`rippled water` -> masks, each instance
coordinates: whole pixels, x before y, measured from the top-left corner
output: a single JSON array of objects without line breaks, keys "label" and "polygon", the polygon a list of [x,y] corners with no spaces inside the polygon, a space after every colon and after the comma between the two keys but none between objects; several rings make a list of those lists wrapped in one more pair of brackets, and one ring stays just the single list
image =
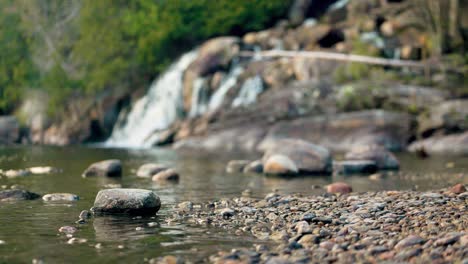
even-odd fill
[{"label": "rippled water", "polygon": [[[4,245],[0,245],[0,263],[30,263],[32,259],[41,259],[48,263],[62,263],[85,262],[90,263],[143,262],[147,259],[170,254],[190,256],[193,260],[200,259],[219,250],[262,243],[249,237],[238,237],[227,231],[200,226],[192,226],[181,223],[169,226],[164,220],[178,202],[190,200],[196,203],[227,197],[239,196],[244,189],[251,189],[254,197],[262,197],[276,188],[282,193],[321,194],[324,190],[311,187],[317,185],[322,186],[337,180],[349,182],[355,191],[409,189],[425,190],[446,187],[459,182],[467,183],[468,157],[432,157],[423,161],[407,154],[399,156],[402,164],[402,171],[397,174],[384,175],[380,180],[371,180],[365,176],[306,176],[291,178],[269,177],[261,175],[229,174],[224,172],[226,162],[231,159],[259,158],[232,153],[203,154],[198,152],[190,153],[181,153],[163,149],[155,150],[103,149],[80,147],[55,148],[51,147],[0,147],[0,169],[18,169],[36,166],[51,166],[63,169],[61,173],[46,175],[37,175],[11,179],[1,178],[0,183],[3,189],[15,184],[34,192],[42,194],[57,192],[70,192],[80,196],[80,200],[73,203],[46,203],[41,200],[6,203],[0,203],[0,240],[6,241]],[[117,184],[128,187],[152,189],[161,197],[163,207],[155,218],[109,217],[92,218],[88,223],[81,225],[74,224],[81,210],[88,209],[92,206],[96,193],[107,186]],[[177,168],[181,175],[180,183],[162,185],[154,183],[149,179],[136,178],[133,171],[146,162],[159,162]],[[123,177],[116,179],[99,177],[91,178],[82,178],[81,173],[92,162],[111,158],[122,159],[124,167]],[[79,230],[74,237],[87,239],[87,243],[68,245],[66,236],[58,234],[58,228],[65,225],[77,226]],[[97,249],[93,246],[100,242],[103,248]],[[148,227],[148,222],[155,222],[156,226]],[[137,231],[136,227],[144,227]]]}]

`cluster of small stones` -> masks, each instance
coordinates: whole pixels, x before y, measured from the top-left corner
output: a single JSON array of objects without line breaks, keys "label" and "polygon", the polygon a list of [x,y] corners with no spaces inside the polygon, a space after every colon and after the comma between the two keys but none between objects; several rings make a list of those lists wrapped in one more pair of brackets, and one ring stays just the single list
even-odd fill
[{"label": "cluster of small stones", "polygon": [[253,248],[234,249],[230,252],[221,252],[208,258],[214,263],[369,263],[391,261],[395,262],[464,263],[468,260],[468,218],[466,217],[468,193],[463,185],[457,185],[452,188],[433,192],[393,191],[370,192],[361,194],[356,193],[337,195],[327,193],[319,196],[283,195],[275,193],[268,194],[263,200],[246,197],[222,200],[199,205],[188,202],[180,203],[172,215],[167,217],[166,222],[186,222],[223,228],[237,235],[252,235],[261,240],[275,242],[270,245],[262,243]]}]

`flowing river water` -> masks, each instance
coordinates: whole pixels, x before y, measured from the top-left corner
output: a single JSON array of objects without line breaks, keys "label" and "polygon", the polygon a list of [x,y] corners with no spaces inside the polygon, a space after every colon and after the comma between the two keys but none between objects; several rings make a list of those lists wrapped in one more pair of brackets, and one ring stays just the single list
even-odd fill
[{"label": "flowing river water", "polygon": [[[282,193],[322,194],[324,190],[313,186],[322,186],[338,180],[350,183],[356,192],[379,190],[403,190],[414,189],[423,191],[450,186],[456,183],[468,183],[468,157],[432,157],[422,160],[408,154],[399,155],[402,169],[399,173],[384,175],[381,179],[373,180],[366,176],[306,176],[287,178],[245,174],[229,174],[225,172],[225,164],[232,159],[254,159],[259,157],[236,153],[212,154],[196,152],[178,152],[168,149],[115,149],[74,146],[62,148],[33,146],[0,147],[0,169],[18,169],[36,166],[51,166],[62,169],[60,173],[12,178],[0,178],[0,188],[9,188],[13,185],[41,194],[63,192],[73,193],[80,196],[80,201],[69,203],[46,203],[41,200],[14,202],[0,202],[0,240],[5,242],[0,245],[0,263],[30,263],[33,259],[42,260],[46,263],[72,263],[76,262],[97,263],[141,263],[149,259],[166,255],[181,255],[197,260],[221,250],[228,250],[235,247],[247,247],[257,243],[267,243],[250,237],[239,237],[230,232],[205,226],[196,226],[183,223],[167,224],[165,218],[179,202],[190,200],[196,204],[210,200],[240,196],[243,190],[250,189],[253,197],[263,197],[274,189]],[[84,224],[75,224],[80,212],[91,207],[98,190],[114,186],[151,189],[160,196],[163,205],[157,216],[144,218],[110,216],[93,218]],[[155,162],[172,166],[180,172],[181,178],[178,184],[157,184],[148,179],[142,179],[135,176],[135,170],[141,165],[148,162]],[[121,159],[124,167],[123,177],[117,179],[104,177],[82,178],[81,174],[90,163],[111,158]],[[76,226],[78,230],[74,237],[87,239],[87,243],[68,245],[66,237],[58,232],[59,227],[66,225]],[[100,249],[94,246],[100,242]]]}]

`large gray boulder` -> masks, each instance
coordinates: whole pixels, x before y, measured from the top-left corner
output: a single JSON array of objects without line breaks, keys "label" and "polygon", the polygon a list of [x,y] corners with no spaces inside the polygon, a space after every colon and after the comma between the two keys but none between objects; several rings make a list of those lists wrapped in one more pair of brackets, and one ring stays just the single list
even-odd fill
[{"label": "large gray boulder", "polygon": [[17,120],[14,116],[0,116],[0,144],[10,144],[15,143],[19,140],[20,134],[20,129],[19,124]]},{"label": "large gray boulder", "polygon": [[121,176],[122,172],[122,168],[121,161],[119,160],[114,159],[110,160],[106,160],[94,163],[89,166],[84,172],[82,176],[84,177],[97,176],[119,177]]},{"label": "large gray boulder", "polygon": [[[283,139],[277,141],[268,148],[262,159],[264,166],[264,172],[268,174],[268,167],[278,168],[268,163],[272,157],[279,157],[283,156],[288,158],[291,162],[280,162],[282,164],[287,165],[288,171],[294,172],[294,168],[290,163],[292,162],[300,173],[330,173],[332,169],[332,160],[330,152],[325,148],[300,139]],[[284,158],[274,158],[275,163],[280,164],[279,161],[284,161]]]},{"label": "large gray boulder", "polygon": [[91,209],[94,213],[113,214],[155,214],[161,208],[161,202],[159,197],[153,192],[149,190],[139,189],[133,189],[118,188],[114,189],[108,189],[99,191],[95,199],[94,205]]},{"label": "large gray boulder", "polygon": [[6,190],[0,191],[0,202],[7,201],[11,201],[28,200],[32,200],[36,199],[40,197],[40,195],[24,190],[15,189],[11,190]]}]

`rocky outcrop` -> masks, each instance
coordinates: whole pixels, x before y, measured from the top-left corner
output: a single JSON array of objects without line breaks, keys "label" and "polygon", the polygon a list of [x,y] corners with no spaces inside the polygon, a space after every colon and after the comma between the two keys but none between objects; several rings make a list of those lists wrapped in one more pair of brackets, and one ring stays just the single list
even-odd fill
[{"label": "rocky outcrop", "polygon": [[335,151],[346,151],[358,146],[375,145],[379,145],[391,150],[401,150],[405,148],[406,143],[410,136],[410,126],[411,118],[408,114],[390,112],[378,110],[371,110],[358,112],[302,118],[291,121],[283,121],[278,123],[271,128],[265,138],[258,147],[260,151],[268,149],[272,142],[282,138],[297,138],[313,142],[320,142],[321,145]]},{"label": "rocky outcrop", "polygon": [[418,120],[419,122],[419,132],[422,134],[429,134],[437,130],[441,130],[445,132],[461,131],[468,130],[468,99],[459,99],[457,100],[453,100],[447,101],[431,107],[429,113],[421,115]]},{"label": "rocky outcrop", "polygon": [[10,144],[17,143],[20,137],[20,128],[19,124],[17,120],[14,116],[0,116],[0,145],[5,144]]},{"label": "rocky outcrop", "polygon": [[295,167],[298,173],[330,173],[332,168],[332,161],[330,152],[325,148],[303,140],[295,139],[280,139],[282,140],[275,141],[266,151],[262,159],[264,166],[264,172],[269,174],[269,168],[277,169],[283,167],[292,172],[293,172]]},{"label": "rocky outcrop", "polygon": [[416,152],[423,151],[429,154],[449,154],[464,155],[468,155],[468,130],[467,132],[454,134],[433,136],[428,138],[416,141],[409,145],[408,150],[412,152]]},{"label": "rocky outcrop", "polygon": [[184,109],[188,112],[191,107],[191,102],[193,86],[196,79],[219,71],[223,71],[227,70],[232,59],[239,54],[240,47],[239,49],[240,39],[236,37],[218,37],[203,43],[199,49],[198,57],[192,62],[184,73],[183,82]]},{"label": "rocky outcrop", "polygon": [[106,160],[94,163],[89,166],[84,172],[82,176],[84,177],[97,176],[119,177],[121,176],[122,172],[122,167],[121,162],[122,161],[118,160],[113,159],[115,160]]},{"label": "rocky outcrop", "polygon": [[155,214],[160,209],[161,205],[160,198],[153,192],[149,190],[137,189],[125,189],[108,189],[99,191],[95,200],[94,205],[91,209],[94,213],[113,214]]}]

